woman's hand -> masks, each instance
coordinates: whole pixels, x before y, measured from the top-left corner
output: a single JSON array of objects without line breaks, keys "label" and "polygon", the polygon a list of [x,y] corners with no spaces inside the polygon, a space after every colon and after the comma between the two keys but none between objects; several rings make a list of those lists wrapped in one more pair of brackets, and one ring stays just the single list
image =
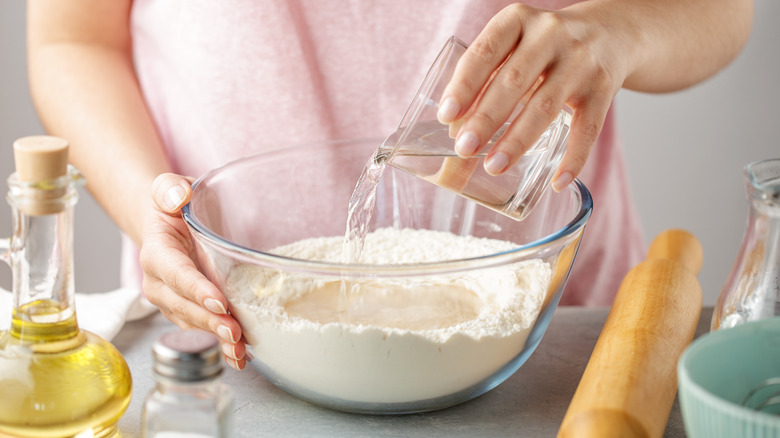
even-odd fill
[{"label": "woman's hand", "polygon": [[489,174],[500,174],[511,166],[532,146],[566,104],[574,111],[567,151],[553,178],[553,189],[560,191],[580,173],[601,131],[613,98],[622,87],[651,92],[671,91],[687,87],[712,75],[735,57],[747,39],[752,21],[752,0],[656,1],[583,1],[559,11],[548,11],[520,4],[510,5],[494,16],[461,58],[440,102],[438,117],[442,123],[451,123],[463,117],[454,148],[461,157],[469,157],[479,151],[508,119],[520,102],[525,107],[497,143],[488,152],[484,165]]},{"label": "woman's hand", "polygon": [[524,101],[524,109],[488,153],[484,167],[490,174],[500,174],[515,163],[536,141],[558,115],[565,104],[575,110],[567,153],[554,176],[553,188],[560,190],[570,183],[580,172],[601,130],[613,98],[621,87],[628,72],[628,60],[631,55],[626,38],[615,38],[621,31],[600,25],[590,17],[571,11],[547,11],[515,3],[504,9],[492,19],[460,59],[452,80],[446,88],[440,103],[439,118],[443,123],[450,123],[465,115],[466,119],[456,137],[456,153],[467,158],[480,150],[507,120],[518,105]]},{"label": "woman's hand", "polygon": [[157,177],[152,185],[152,198],[156,206],[145,220],[140,258],[144,274],[143,289],[149,301],[158,307],[167,318],[182,328],[197,328],[211,332],[219,336],[226,363],[236,369],[244,369],[246,349],[240,326],[228,312],[228,303],[223,293],[201,273],[187,226],[181,216],[180,210],[191,198],[190,180],[167,172]]}]

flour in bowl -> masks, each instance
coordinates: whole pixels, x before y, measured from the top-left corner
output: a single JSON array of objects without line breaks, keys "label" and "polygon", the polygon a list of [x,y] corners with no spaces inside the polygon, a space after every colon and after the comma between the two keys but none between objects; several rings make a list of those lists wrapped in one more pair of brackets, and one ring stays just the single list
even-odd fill
[{"label": "flour in bowl", "polygon": [[[351,403],[404,403],[437,398],[465,390],[488,379],[520,353],[541,309],[551,278],[551,266],[542,260],[530,260],[512,264],[435,276],[384,277],[346,280],[346,288],[338,277],[271,270],[252,265],[239,265],[230,272],[226,294],[262,369],[270,371],[276,384],[296,392]],[[514,249],[516,245],[510,242],[463,236],[438,231],[384,228],[368,234],[360,263],[376,265],[423,263],[476,257]],[[343,235],[302,240],[276,249],[275,254],[307,260],[339,262],[342,255]]]}]

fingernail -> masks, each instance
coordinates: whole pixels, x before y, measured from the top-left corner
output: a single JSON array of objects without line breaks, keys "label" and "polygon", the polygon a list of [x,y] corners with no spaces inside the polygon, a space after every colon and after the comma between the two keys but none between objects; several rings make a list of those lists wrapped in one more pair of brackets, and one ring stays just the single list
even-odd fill
[{"label": "fingernail", "polygon": [[572,173],[568,172],[563,172],[552,182],[552,187],[555,192],[559,192],[569,185],[573,181],[574,177]]},{"label": "fingernail", "polygon": [[232,330],[226,326],[222,325],[220,326],[219,326],[217,330],[217,334],[224,340],[233,343],[238,342],[236,341],[238,340],[234,339]]},{"label": "fingernail", "polygon": [[455,144],[455,151],[459,156],[464,157],[469,157],[473,155],[479,146],[479,139],[476,134],[470,131],[467,131],[459,136]]},{"label": "fingernail", "polygon": [[447,97],[441,104],[438,109],[437,113],[437,117],[440,122],[446,124],[454,121],[456,118],[460,110],[460,106],[456,100],[451,97]]},{"label": "fingernail", "polygon": [[229,358],[225,358],[225,362],[231,367],[235,369],[240,371],[242,369],[241,368],[238,363],[238,361],[228,357]]},{"label": "fingernail", "polygon": [[223,343],[221,348],[224,355],[229,358],[234,360],[238,360],[239,359],[236,354],[235,349],[235,345],[233,344]]},{"label": "fingernail", "polygon": [[505,169],[509,162],[509,158],[507,154],[500,151],[495,153],[486,159],[484,165],[485,169],[489,174],[493,175],[497,175]]},{"label": "fingernail", "polygon": [[216,314],[227,314],[226,310],[222,303],[215,299],[209,298],[203,301],[203,305],[210,311]]},{"label": "fingernail", "polygon": [[184,188],[178,185],[176,185],[170,188],[169,188],[165,195],[165,206],[170,210],[176,210],[180,207],[184,200],[186,196],[186,192]]}]

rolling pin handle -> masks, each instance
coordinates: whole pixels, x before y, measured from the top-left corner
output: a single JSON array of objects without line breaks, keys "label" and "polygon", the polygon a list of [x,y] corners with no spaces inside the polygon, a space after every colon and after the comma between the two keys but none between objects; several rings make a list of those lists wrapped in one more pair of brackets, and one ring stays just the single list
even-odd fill
[{"label": "rolling pin handle", "polygon": [[652,242],[648,250],[647,259],[670,259],[678,262],[694,274],[698,275],[703,262],[703,252],[700,242],[690,233],[681,229],[670,229],[662,232]]}]

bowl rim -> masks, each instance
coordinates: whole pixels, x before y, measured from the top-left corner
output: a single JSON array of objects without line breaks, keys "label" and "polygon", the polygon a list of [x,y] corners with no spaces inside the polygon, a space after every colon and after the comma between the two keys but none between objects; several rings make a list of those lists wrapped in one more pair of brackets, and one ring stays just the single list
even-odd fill
[{"label": "bowl rim", "polygon": [[688,392],[702,403],[712,406],[718,413],[725,414],[743,421],[748,420],[767,427],[776,428],[780,426],[780,417],[775,415],[746,407],[716,395],[697,382],[692,376],[687,367],[690,361],[691,356],[701,350],[708,348],[714,343],[721,342],[722,338],[729,339],[739,338],[744,336],[743,332],[754,333],[766,326],[772,327],[772,332],[780,332],[780,318],[776,317],[763,320],[751,321],[736,327],[723,328],[713,332],[709,332],[695,340],[682,354],[677,367],[680,393]]},{"label": "bowl rim", "polygon": [[[321,273],[361,273],[375,275],[410,276],[436,273],[440,274],[502,265],[514,259],[521,259],[532,252],[536,253],[561,241],[572,240],[581,233],[592,213],[593,207],[593,200],[590,192],[581,180],[576,179],[565,189],[574,191],[581,201],[576,215],[565,226],[546,236],[509,250],[481,256],[443,261],[408,264],[379,265],[375,264],[347,264],[332,262],[305,260],[257,250],[228,241],[203,225],[192,211],[191,201],[182,207],[182,217],[192,234],[200,237],[221,250],[249,261],[261,261],[266,265],[284,265],[286,269],[313,271]],[[194,194],[200,184],[229,168],[247,160],[257,159],[264,156],[320,146],[369,142],[381,145],[381,139],[373,138],[348,139],[313,142],[281,147],[237,158],[204,173],[191,186]]]}]

